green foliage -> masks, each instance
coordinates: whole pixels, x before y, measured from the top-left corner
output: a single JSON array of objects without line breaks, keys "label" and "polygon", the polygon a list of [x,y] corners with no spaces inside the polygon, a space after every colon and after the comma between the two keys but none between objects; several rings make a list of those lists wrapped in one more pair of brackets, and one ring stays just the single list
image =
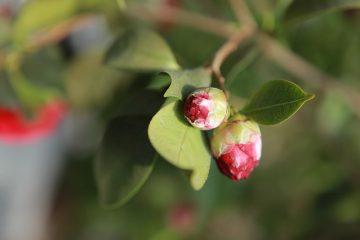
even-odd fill
[{"label": "green foliage", "polygon": [[204,68],[198,68],[193,70],[173,71],[167,71],[164,73],[168,74],[171,80],[171,83],[164,95],[164,97],[174,97],[180,100],[185,99],[190,93],[198,88],[205,87],[209,87],[211,84],[211,77],[208,71]]},{"label": "green foliage", "polygon": [[292,20],[310,17],[326,12],[354,8],[360,8],[360,0],[294,0],[288,9],[285,15],[285,20]]},{"label": "green foliage", "polygon": [[317,123],[320,129],[326,134],[335,136],[340,133],[344,130],[352,115],[350,110],[346,104],[333,93],[329,91],[326,95],[323,96],[322,100],[317,113]]},{"label": "green foliage", "polygon": [[33,110],[37,108],[43,104],[55,98],[60,98],[62,94],[59,90],[53,88],[48,86],[40,86],[32,84],[24,73],[21,68],[21,58],[18,53],[14,53],[8,56],[8,60],[6,64],[6,73],[9,82],[11,86],[17,97],[22,104],[24,108],[29,110]]},{"label": "green foliage", "polygon": [[[65,75],[65,65],[62,59],[61,53],[58,48],[43,48],[38,51],[29,53],[22,58],[21,70],[31,83],[37,86],[44,87],[49,87],[55,89],[59,91],[64,92],[64,86],[63,82]],[[46,64],[46,67],[43,66]]]},{"label": "green foliage", "polygon": [[171,81],[170,77],[166,74],[161,74],[161,73],[156,75],[149,81],[151,82],[147,85],[147,89],[158,90],[162,90],[164,88],[169,86],[171,82]]},{"label": "green foliage", "polygon": [[96,178],[101,201],[103,205],[109,207],[120,206],[124,204],[139,190],[151,173],[155,162],[155,153],[147,139],[147,134],[146,129],[150,118],[145,116],[122,116],[112,120],[109,124],[105,132],[101,147],[96,158],[95,165]]},{"label": "green foliage", "polygon": [[73,107],[80,109],[92,109],[96,107],[104,107],[110,102],[116,91],[120,86],[124,88],[131,82],[131,77],[126,74],[107,67],[102,65],[101,66],[102,55],[98,53],[91,53],[75,58],[72,62],[71,66],[67,69],[65,84],[68,97]]},{"label": "green foliage", "polygon": [[10,106],[18,105],[18,100],[16,97],[16,95],[9,81],[8,77],[6,73],[2,71],[0,71],[0,102],[2,106]]},{"label": "green foliage", "polygon": [[242,73],[246,70],[256,61],[260,54],[260,50],[259,49],[255,47],[247,51],[241,60],[237,61],[237,62],[230,70],[226,76],[226,83],[225,81],[226,86],[230,89],[232,89],[231,85],[237,80],[241,80],[242,75],[240,74]]},{"label": "green foliage", "polygon": [[118,37],[108,51],[105,58],[105,63],[110,66],[125,70],[140,71],[176,70],[180,68],[170,49],[164,40],[155,32],[145,29],[137,29],[135,30],[130,30],[123,33]]},{"label": "green foliage", "polygon": [[6,44],[10,40],[10,36],[11,28],[10,22],[0,16],[0,47],[1,47]]},{"label": "green foliage", "polygon": [[186,123],[182,114],[182,106],[181,102],[170,98],[155,116],[151,120],[148,131],[149,138],[153,146],[160,155],[166,160],[177,167],[186,170],[191,171],[190,180],[192,187],[197,190],[201,189],[207,180],[210,166],[211,156],[209,152],[205,138],[201,131],[193,127]]},{"label": "green foliage", "polygon": [[[0,50],[0,64],[8,65],[9,57],[16,52],[16,65],[5,66],[6,70],[0,72],[1,104],[14,103],[11,99],[13,90],[22,104],[33,108],[55,97],[66,99],[73,108],[94,112],[104,124],[106,130],[95,161],[96,180],[102,203],[108,207],[121,206],[136,194],[152,172],[155,160],[161,158],[189,174],[192,187],[197,190],[203,187],[208,178],[211,162],[211,157],[207,140],[208,135],[189,125],[184,119],[182,102],[194,89],[212,86],[212,74],[210,69],[205,68],[211,61],[224,42],[224,31],[215,37],[211,24],[220,25],[221,21],[209,21],[211,14],[218,17],[236,31],[235,15],[230,2],[207,0],[201,1],[183,0],[181,6],[195,14],[174,16],[169,22],[159,20],[151,11],[156,8],[163,13],[161,8],[166,1],[161,1],[89,0],[33,0],[26,3],[12,23],[10,19],[0,20],[0,45],[8,44],[6,48]],[[285,30],[276,28],[283,26],[280,17],[290,0],[269,1],[265,0],[246,1],[259,27],[252,38],[230,57],[223,52],[225,60],[220,67],[226,77],[225,88],[232,96],[228,103],[237,107],[258,84],[271,78],[288,77],[268,59],[260,57],[263,52],[261,41],[262,34],[275,33],[268,37],[278,37],[291,45],[294,41]],[[61,56],[55,47],[31,52],[21,48],[36,40],[40,33],[55,29],[53,45],[64,39],[63,29],[53,28],[86,12],[101,13],[108,22],[108,27],[121,33],[104,53],[84,52],[72,52],[75,56],[69,61]],[[307,101],[314,97],[306,93],[298,86],[288,81],[276,80],[267,83],[257,91],[241,112],[261,124],[272,125],[282,122],[289,118]],[[314,1],[302,1],[294,0],[284,17],[289,20],[335,9],[342,9],[357,6],[359,1],[352,0]],[[313,54],[324,56],[317,44],[304,44],[298,39],[294,51],[301,46]],[[181,22],[192,25],[186,18],[197,17],[197,13],[207,15],[192,26],[182,26]],[[321,39],[318,44],[332,50],[335,42]],[[330,102],[324,109],[320,119],[335,107]],[[134,20],[138,17],[153,18],[151,24]],[[341,113],[339,105],[334,123]],[[61,88],[66,88],[67,96],[62,95]],[[356,58],[349,56],[349,62],[356,62]],[[352,50],[358,45],[355,36]],[[65,40],[60,47],[69,48]],[[345,123],[339,123],[339,129],[345,128]],[[314,24],[314,32],[318,31],[319,25]],[[179,23],[171,23],[185,16]],[[210,31],[206,32],[207,20]],[[167,100],[163,106],[164,96]],[[330,24],[327,30],[334,26]],[[129,8],[124,7],[129,3]]]},{"label": "green foliage", "polygon": [[[211,85],[211,77],[202,66],[208,66],[227,37],[213,35],[227,29],[217,29],[216,22],[225,23],[231,29],[238,30],[236,15],[229,0],[181,0],[181,13],[169,16],[162,8],[163,4],[177,1],[155,0],[126,0],[128,7],[120,9],[124,0],[29,0],[15,16],[0,21],[0,99],[2,108],[19,105],[19,99],[24,105],[46,101],[43,90],[67,89],[67,96],[60,95],[76,113],[95,116],[97,127],[107,129],[104,138],[96,152],[95,166],[96,180],[102,203],[107,207],[121,206],[132,198],[125,208],[108,212],[99,208],[92,173],[91,161],[68,161],[61,193],[61,216],[75,216],[64,221],[56,221],[69,239],[77,239],[81,236],[95,236],[100,239],[234,239],[359,239],[360,201],[359,179],[360,173],[360,122],[355,115],[357,97],[340,90],[350,88],[356,92],[360,84],[360,27],[360,12],[356,9],[346,10],[358,6],[357,1],[343,0],[245,0],[259,27],[253,37],[240,44],[237,50],[222,63],[221,67],[230,104],[237,108],[244,105],[248,116],[265,125],[278,123],[293,115],[311,96],[292,83],[285,81],[267,82],[271,79],[291,79],[294,71],[302,76],[311,75],[296,65],[273,62],[276,49],[262,41],[263,36],[279,41],[290,51],[331,77],[330,83],[313,87],[318,99],[302,113],[301,117],[277,126],[262,128],[263,156],[259,167],[248,180],[235,184],[222,176],[211,159],[206,139],[212,132],[202,132],[192,127],[184,120],[182,101],[192,89]],[[95,12],[94,25],[78,24],[72,31],[77,34],[58,45],[64,36],[50,43],[56,47],[21,52],[21,62],[17,71],[9,73],[2,63],[8,61],[8,56],[37,37],[56,26],[89,11]],[[103,51],[94,53],[92,48],[73,49],[80,44],[70,44],[85,34],[84,43],[88,47],[88,29],[96,31],[104,24],[109,38],[115,38],[115,32],[133,29],[122,33],[104,58]],[[196,220],[190,223],[193,233],[175,230],[170,217],[174,203],[190,202]],[[190,173],[190,182],[197,191],[193,191],[181,178],[183,172]],[[320,17],[296,24],[284,24],[316,15]],[[198,14],[206,16],[195,23],[187,20]],[[98,143],[89,126],[85,135]],[[215,18],[215,27],[205,23],[208,18]],[[244,104],[252,92],[258,92],[250,100],[249,105]],[[86,160],[95,157],[86,151]],[[169,24],[158,19],[169,18]],[[12,30],[15,42],[10,39]],[[164,96],[169,98],[164,106]],[[285,55],[279,54],[277,60]],[[264,87],[256,91],[265,82]],[[158,154],[151,147],[151,142]]]},{"label": "green foliage", "polygon": [[314,98],[314,95],[306,93],[298,86],[291,82],[283,80],[273,80],[263,85],[251,98],[249,102],[240,112],[247,116],[251,117],[254,120],[260,124],[267,125],[272,125],[280,123],[284,121],[296,113],[305,102]]},{"label": "green foliage", "polygon": [[74,15],[76,12],[76,1],[72,0],[36,0],[32,1],[29,1],[24,7],[16,20],[13,30],[13,38],[15,43],[21,45],[25,43],[29,39],[30,35],[40,31],[42,31],[59,23]]},{"label": "green foliage", "polygon": [[9,72],[9,78],[11,82],[13,88],[16,93],[16,95],[25,107],[33,110],[52,99],[57,98],[61,96],[60,92],[52,88],[46,87],[39,87],[29,83],[25,76],[20,72]]}]

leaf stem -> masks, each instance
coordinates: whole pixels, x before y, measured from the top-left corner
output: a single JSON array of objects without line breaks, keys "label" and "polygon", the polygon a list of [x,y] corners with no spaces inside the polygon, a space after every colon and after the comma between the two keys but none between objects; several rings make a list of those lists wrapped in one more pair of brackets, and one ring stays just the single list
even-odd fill
[{"label": "leaf stem", "polygon": [[210,33],[226,38],[230,38],[237,29],[231,23],[218,19],[187,11],[177,7],[167,6],[162,6],[161,9],[153,9],[139,5],[133,4],[128,7],[124,13],[131,17],[153,22],[165,22],[170,23],[181,24],[185,25]]},{"label": "leaf stem", "polygon": [[59,42],[65,38],[77,29],[87,24],[92,20],[95,15],[93,14],[81,14],[83,15],[76,16],[65,21],[60,23],[49,30],[43,33],[38,35],[33,39],[28,42],[25,47],[25,49],[36,49],[44,47],[49,45],[54,44]]},{"label": "leaf stem", "polygon": [[221,89],[225,92],[228,97],[228,92],[226,91],[225,84],[225,79],[221,72],[221,67],[224,61],[237,49],[240,44],[241,43],[246,40],[253,36],[256,30],[255,28],[245,25],[237,32],[224,43],[215,54],[214,58],[210,66],[211,72],[213,73],[217,80]]},{"label": "leaf stem", "polygon": [[323,72],[315,66],[305,60],[289,49],[285,47],[280,43],[276,40],[262,33],[260,40],[260,46],[267,57],[280,66],[296,77],[300,80],[307,83],[315,88],[323,90],[331,90],[335,92],[342,97],[357,115],[360,118],[360,109],[359,105],[360,101],[360,97],[359,92],[355,89],[346,85],[342,84],[335,78]]},{"label": "leaf stem", "polygon": [[257,24],[256,23],[251,13],[251,12],[246,3],[245,0],[229,0],[231,6],[239,23],[242,24],[250,26],[255,28]]},{"label": "leaf stem", "polygon": [[219,49],[216,53],[214,58],[211,64],[211,70],[217,79],[220,87],[225,93],[228,98],[229,94],[225,87],[225,79],[221,72],[221,67],[223,63],[228,57],[230,55],[237,49],[240,44],[248,39],[254,35],[257,30],[257,26],[244,0],[229,0],[231,6],[239,23],[243,26],[234,34],[230,36],[230,37]]}]

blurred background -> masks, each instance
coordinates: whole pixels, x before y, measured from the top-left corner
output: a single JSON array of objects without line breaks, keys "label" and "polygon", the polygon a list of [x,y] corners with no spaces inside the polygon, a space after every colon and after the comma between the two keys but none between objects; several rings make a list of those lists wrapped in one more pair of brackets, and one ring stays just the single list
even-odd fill
[{"label": "blurred background", "polygon": [[149,239],[154,240],[177,239],[280,239],[360,239],[360,102],[358,97],[360,93],[360,10],[354,9],[325,12],[319,15],[287,22],[284,16],[292,0],[248,0],[250,10],[262,32],[276,40],[286,49],[331,79],[331,84],[325,85],[327,79],[311,79],[314,75],[281,52],[270,53],[262,46],[261,39],[245,43],[224,63],[223,70],[234,103],[241,106],[260,84],[273,79],[287,79],[295,82],[308,91],[316,94],[316,99],[308,104],[290,120],[274,127],[262,127],[263,149],[261,163],[248,180],[235,183],[221,175],[213,162],[208,181],[201,191],[193,191],[183,173],[164,161],[158,161],[149,179],[137,195],[123,207],[115,209],[105,209],[100,206],[94,177],[93,160],[107,122],[132,88],[146,87],[154,76],[146,73],[138,74],[118,71],[103,64],[103,55],[118,33],[129,27],[141,26],[154,29],[166,39],[181,66],[190,68],[207,64],[225,40],[217,26],[209,26],[210,32],[192,26],[191,21],[181,20],[188,12],[218,20],[237,27],[236,18],[231,4],[225,0],[129,0],[125,9],[121,11],[124,2],[112,0],[0,0],[0,240],[54,240],[67,239],[82,240]]}]

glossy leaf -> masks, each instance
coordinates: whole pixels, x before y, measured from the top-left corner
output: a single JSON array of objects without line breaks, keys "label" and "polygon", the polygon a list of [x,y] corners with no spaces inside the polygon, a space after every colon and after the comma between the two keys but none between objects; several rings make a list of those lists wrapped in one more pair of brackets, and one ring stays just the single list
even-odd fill
[{"label": "glossy leaf", "polygon": [[209,87],[211,84],[211,77],[208,71],[203,68],[192,69],[194,70],[172,71],[166,71],[165,74],[168,74],[171,80],[171,83],[164,95],[166,97],[174,97],[181,100],[186,98],[190,93],[198,88],[205,87]]},{"label": "glossy leaf", "polygon": [[105,63],[109,65],[120,69],[136,71],[146,71],[169,70],[179,69],[179,66],[169,47],[162,37],[155,32],[145,29],[140,29],[136,30],[130,30],[125,32],[117,39],[115,41],[106,54]]},{"label": "glossy leaf", "polygon": [[240,112],[245,115],[251,118],[260,124],[267,125],[272,125],[280,123],[284,121],[296,113],[305,102],[314,98],[314,95],[306,93],[298,86],[294,83],[284,80],[274,80],[265,84],[251,97],[250,101]]},{"label": "glossy leaf", "polygon": [[285,20],[292,20],[300,18],[304,18],[309,17],[326,12],[345,9],[354,8],[360,8],[360,0],[294,0],[288,9],[285,15]]},{"label": "glossy leaf", "polygon": [[140,116],[121,116],[111,121],[107,128],[100,148],[95,163],[95,167],[96,179],[101,202],[105,207],[114,207],[123,205],[138,192],[149,176],[153,168],[155,160],[155,153],[148,140],[146,131],[148,122],[150,121],[150,117]]},{"label": "glossy leaf", "polygon": [[211,156],[208,150],[205,138],[201,131],[191,126],[185,122],[182,115],[181,102],[174,99],[168,99],[165,105],[153,118],[150,123],[148,131],[149,138],[153,146],[162,157],[175,166],[182,169],[191,171],[190,178],[191,185],[197,190],[201,189],[207,179],[210,167]]}]

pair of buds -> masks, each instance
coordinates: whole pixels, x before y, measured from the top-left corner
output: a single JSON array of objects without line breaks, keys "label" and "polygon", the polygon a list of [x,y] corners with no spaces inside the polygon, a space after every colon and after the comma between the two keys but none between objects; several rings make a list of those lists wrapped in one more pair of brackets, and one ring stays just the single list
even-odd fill
[{"label": "pair of buds", "polygon": [[202,130],[210,130],[214,129],[211,141],[211,150],[220,171],[229,178],[235,181],[248,178],[250,174],[259,163],[261,155],[261,149],[262,145],[260,129],[257,123],[248,119],[244,116],[240,114],[230,115],[230,107],[223,91],[219,89],[210,87],[198,89],[189,95],[185,101],[184,110],[184,116],[191,125]]}]

